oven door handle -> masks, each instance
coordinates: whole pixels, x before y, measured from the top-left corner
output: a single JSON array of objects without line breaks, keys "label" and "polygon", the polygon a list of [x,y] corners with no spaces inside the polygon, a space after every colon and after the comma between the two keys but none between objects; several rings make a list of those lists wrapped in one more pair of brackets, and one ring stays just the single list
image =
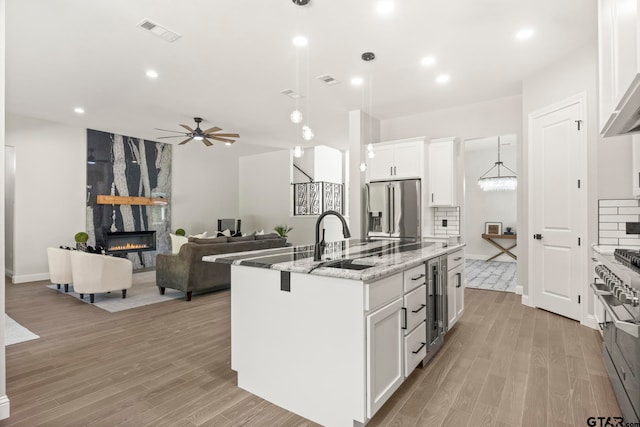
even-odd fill
[{"label": "oven door handle", "polygon": [[591,281],[590,286],[594,292],[594,294],[598,296],[601,295],[611,295],[613,294],[609,291],[605,290],[601,290],[597,288],[595,283]]},{"label": "oven door handle", "polygon": [[613,321],[614,325],[619,329],[623,331],[636,338],[640,338],[640,324],[632,323],[620,320],[603,297],[602,295],[598,295],[606,311],[609,315]]}]

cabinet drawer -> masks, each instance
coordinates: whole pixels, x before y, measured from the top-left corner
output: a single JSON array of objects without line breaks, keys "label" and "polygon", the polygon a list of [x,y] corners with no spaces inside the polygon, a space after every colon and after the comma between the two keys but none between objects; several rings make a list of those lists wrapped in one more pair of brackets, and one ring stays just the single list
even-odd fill
[{"label": "cabinet drawer", "polygon": [[405,333],[409,333],[417,326],[426,319],[426,285],[423,285],[404,296],[404,308],[406,312],[406,316]]},{"label": "cabinet drawer", "polygon": [[426,268],[424,264],[421,264],[404,272],[404,292],[407,293],[420,286],[426,284]]},{"label": "cabinet drawer", "polygon": [[449,254],[447,260],[447,266],[448,270],[451,270],[464,263],[464,252],[463,250],[459,250],[457,251]]},{"label": "cabinet drawer", "polygon": [[402,296],[402,273],[394,275],[365,285],[365,310],[368,311],[373,310],[382,305]]},{"label": "cabinet drawer", "polygon": [[405,377],[408,377],[417,366],[426,356],[426,323],[422,321],[422,324],[404,338],[405,369]]}]

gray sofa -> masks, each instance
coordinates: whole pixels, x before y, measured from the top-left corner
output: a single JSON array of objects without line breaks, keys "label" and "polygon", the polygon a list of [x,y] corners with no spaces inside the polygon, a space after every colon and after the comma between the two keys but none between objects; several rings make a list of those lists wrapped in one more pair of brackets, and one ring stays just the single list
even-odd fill
[{"label": "gray sofa", "polygon": [[202,256],[284,247],[287,240],[274,233],[265,235],[237,237],[221,237],[205,239],[190,238],[188,243],[182,245],[178,254],[158,254],[156,258],[156,281],[160,294],[164,294],[166,288],[176,289],[186,293],[186,300],[190,302],[193,291],[228,289],[230,285],[230,265],[202,261]]}]

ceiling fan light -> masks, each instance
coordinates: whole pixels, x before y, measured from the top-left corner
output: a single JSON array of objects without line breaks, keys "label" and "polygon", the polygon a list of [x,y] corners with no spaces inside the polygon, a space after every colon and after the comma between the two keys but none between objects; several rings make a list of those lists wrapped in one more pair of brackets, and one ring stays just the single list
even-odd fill
[{"label": "ceiling fan light", "polygon": [[290,119],[292,123],[297,124],[301,123],[303,119],[303,115],[301,111],[297,109],[290,113]]},{"label": "ceiling fan light", "polygon": [[226,146],[230,146],[233,145],[229,142],[226,142],[225,145]]},{"label": "ceiling fan light", "polygon": [[312,129],[308,126],[306,125],[302,127],[302,138],[307,141],[311,141],[314,137],[314,133]]},{"label": "ceiling fan light", "polygon": [[201,135],[194,135],[193,138],[194,139],[198,141],[201,141],[205,138]]}]

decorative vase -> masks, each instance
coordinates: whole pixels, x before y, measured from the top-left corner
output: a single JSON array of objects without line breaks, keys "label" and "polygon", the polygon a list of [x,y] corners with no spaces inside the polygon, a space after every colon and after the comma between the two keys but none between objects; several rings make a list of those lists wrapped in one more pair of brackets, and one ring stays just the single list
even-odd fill
[{"label": "decorative vase", "polygon": [[76,249],[80,251],[87,251],[87,243],[85,242],[76,242]]}]

